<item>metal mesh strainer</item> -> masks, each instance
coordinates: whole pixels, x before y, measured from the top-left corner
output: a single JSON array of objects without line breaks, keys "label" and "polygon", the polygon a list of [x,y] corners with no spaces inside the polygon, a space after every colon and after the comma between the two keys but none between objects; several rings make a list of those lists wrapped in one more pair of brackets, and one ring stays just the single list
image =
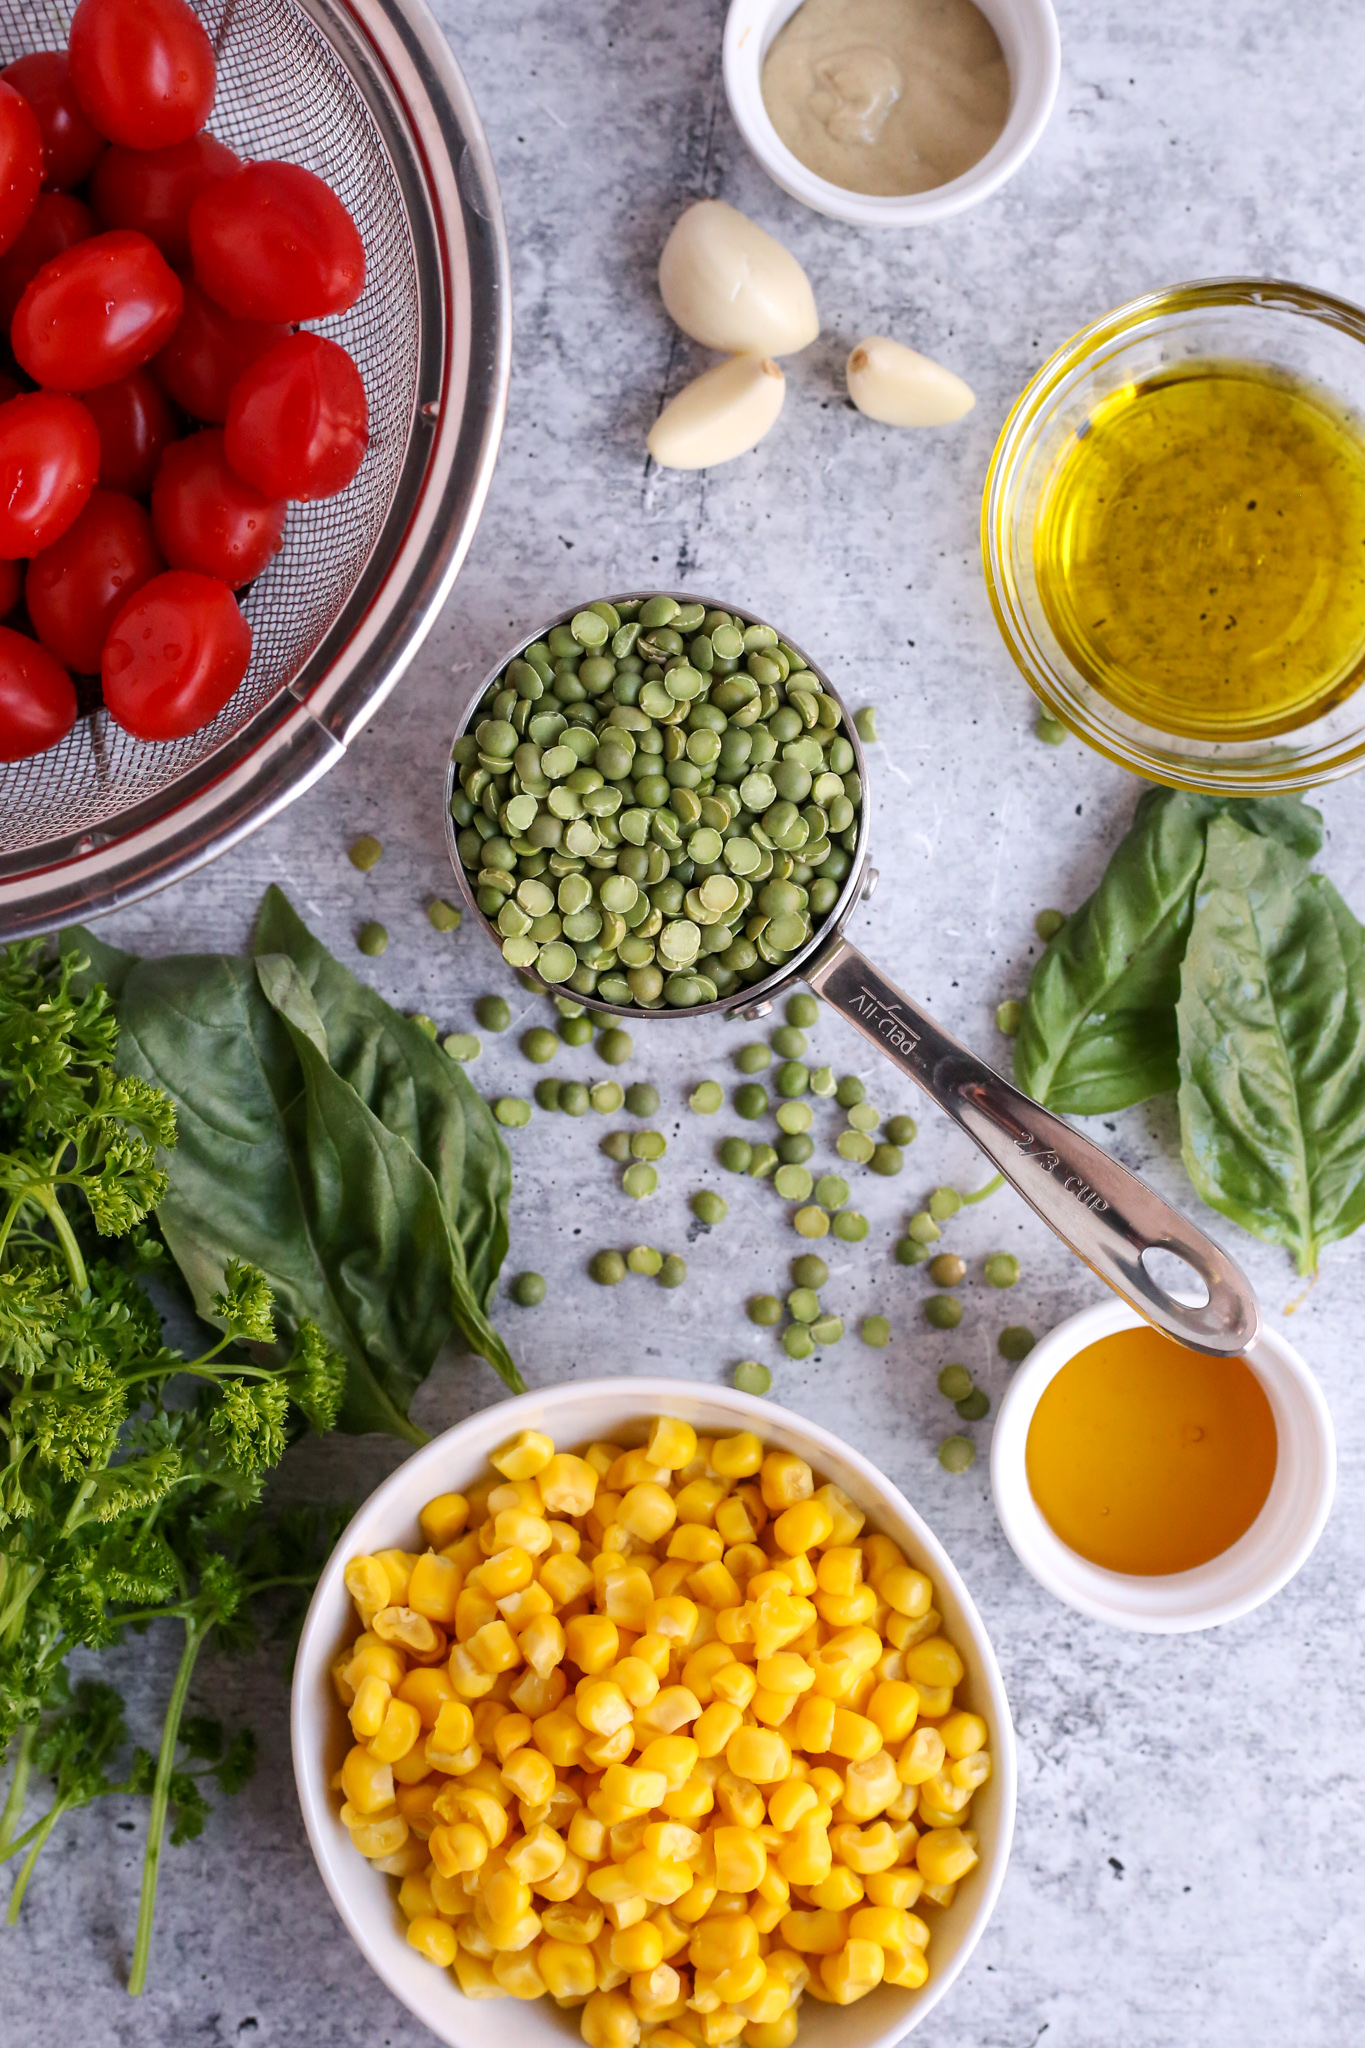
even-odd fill
[{"label": "metal mesh strainer", "polygon": [[[230,842],[323,771],[396,678],[443,598],[478,515],[499,432],[506,373],[506,261],[495,185],[476,114],[439,32],[420,5],[337,0],[209,0],[199,8],[220,65],[212,130],[243,156],[296,160],[329,181],[355,216],[367,250],[367,288],[351,311],[318,325],[352,352],[365,379],[372,429],[367,459],[353,486],[334,500],[292,507],[282,551],[242,600],[255,639],[244,685],[211,725],[181,741],[155,745],[134,740],[98,709],[55,750],[0,768],[0,933],[40,928],[76,908],[88,914],[156,886]],[[64,41],[70,10],[19,0],[0,16],[0,62]]]}]

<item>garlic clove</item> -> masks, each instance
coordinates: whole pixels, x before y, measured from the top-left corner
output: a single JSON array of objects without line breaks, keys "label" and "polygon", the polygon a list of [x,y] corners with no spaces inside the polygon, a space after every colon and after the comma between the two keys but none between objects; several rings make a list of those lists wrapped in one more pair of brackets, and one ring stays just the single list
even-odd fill
[{"label": "garlic clove", "polygon": [[860,341],[851,352],[847,364],[847,389],[856,407],[867,416],[884,424],[913,427],[947,424],[964,416],[975,405],[975,394],[961,378],[925,356],[888,337],[870,336]]},{"label": "garlic clove", "polygon": [[665,307],[679,328],[702,345],[732,354],[779,356],[800,351],[817,338],[820,324],[810,283],[800,264],[783,245],[735,209],[720,201],[701,201],[688,208],[672,229],[659,260],[659,283]]},{"label": "garlic clove", "polygon": [[662,468],[699,469],[728,461],[752,449],[774,424],[782,408],[786,383],[780,366],[771,359],[745,353],[709,369],[679,392],[658,417],[648,437],[649,453]]}]

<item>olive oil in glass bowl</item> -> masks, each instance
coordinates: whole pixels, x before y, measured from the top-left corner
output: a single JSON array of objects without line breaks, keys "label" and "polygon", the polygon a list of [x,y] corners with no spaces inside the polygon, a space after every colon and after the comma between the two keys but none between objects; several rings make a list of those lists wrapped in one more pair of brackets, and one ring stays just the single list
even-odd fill
[{"label": "olive oil in glass bowl", "polygon": [[1017,403],[995,447],[983,507],[983,550],[992,603],[1011,654],[1048,709],[1097,749],[1155,781],[1247,793],[1298,788],[1353,771],[1365,756],[1365,461],[1365,313],[1341,301],[1278,282],[1231,280],[1181,286],[1131,302],[1084,331],[1049,360]]}]

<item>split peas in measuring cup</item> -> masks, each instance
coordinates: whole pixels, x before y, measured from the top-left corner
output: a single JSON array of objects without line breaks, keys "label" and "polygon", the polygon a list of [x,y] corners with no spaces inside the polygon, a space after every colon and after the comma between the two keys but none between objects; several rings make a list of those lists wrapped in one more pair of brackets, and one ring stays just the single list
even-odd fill
[{"label": "split peas in measuring cup", "polygon": [[589,2048],[790,2047],[803,1994],[846,2005],[885,1983],[916,1989],[927,1980],[930,1927],[915,1908],[947,1906],[978,1858],[969,1805],[991,1770],[986,1722],[953,1702],[965,1668],[934,1607],[934,1587],[837,1487],[751,1433],[701,1440],[687,1423],[660,1417],[642,1449],[593,1442],[579,1456],[528,1430],[494,1455],[495,1477],[428,1502],[419,1519],[429,1548],[352,1558],[344,1575],[363,1629],[332,1667],[355,1742],[334,1781],[354,1848],[396,1879],[410,1943],[474,1997],[550,1998],[577,2009]]}]

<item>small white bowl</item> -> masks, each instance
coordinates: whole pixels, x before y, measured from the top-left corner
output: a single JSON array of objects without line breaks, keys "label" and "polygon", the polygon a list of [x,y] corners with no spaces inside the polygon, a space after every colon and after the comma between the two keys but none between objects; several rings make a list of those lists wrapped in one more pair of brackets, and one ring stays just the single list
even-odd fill
[{"label": "small white bowl", "polygon": [[1026,1443],[1033,1416],[1043,1392],[1062,1367],[1092,1343],[1143,1322],[1127,1305],[1109,1300],[1064,1321],[1037,1344],[1018,1371],[1000,1405],[992,1444],[991,1477],[997,1513],[1007,1538],[1025,1568],[1056,1597],[1087,1616],[1135,1632],[1174,1634],[1211,1628],[1243,1616],[1273,1596],[1303,1566],[1322,1533],[1333,1499],[1336,1465],[1333,1425],[1321,1388],[1301,1356],[1282,1336],[1265,1328],[1245,1359],[1268,1396],[1278,1436],[1277,1463],[1269,1494],[1256,1520],[1234,1545],[1204,1565],[1179,1573],[1151,1576],[1118,1573],[1090,1563],[1058,1538],[1033,1499],[1026,1473]]},{"label": "small white bowl", "polygon": [[928,1984],[916,1992],[884,1986],[849,2008],[804,2001],[799,2048],[887,2048],[923,2020],[948,1990],[982,1935],[1003,1882],[1013,1832],[1017,1776],[1013,1726],[999,1666],[977,1610],[950,1558],[915,1510],[869,1461],[822,1429],[775,1404],[735,1392],[662,1377],[589,1381],[527,1394],[478,1413],[414,1454],[374,1492],[353,1519],[321,1575],[301,1635],[292,1690],[291,1735],[296,1782],[311,1847],[332,1900],[360,1950],[390,1989],[448,2048],[560,2048],[581,2038],[577,2017],[546,2000],[524,2003],[467,2000],[448,1973],[434,1968],[407,1945],[393,1881],[373,1869],[351,1846],[329,1781],[348,1747],[349,1734],[330,1679],[330,1664],[356,1627],[343,1579],[345,1564],[355,1554],[419,1542],[417,1512],[436,1493],[467,1485],[487,1471],[490,1452],[522,1428],[544,1429],[564,1449],[603,1439],[629,1445],[644,1441],[650,1417],[671,1414],[710,1434],[752,1428],[769,1445],[796,1452],[836,1483],[933,1578],[946,1631],[961,1649],[968,1672],[959,1696],[988,1720],[994,1774],[972,1803],[981,1859],[949,1909],[929,1912],[933,1933]]},{"label": "small white bowl", "polygon": [[1034,148],[1051,114],[1060,79],[1060,35],[1051,0],[976,0],[999,38],[1011,81],[1011,103],[1006,125],[988,153],[959,177],[922,193],[892,196],[859,194],[821,178],[800,161],[780,139],[767,112],[761,89],[762,63],[775,36],[799,6],[801,0],[731,0],[723,41],[724,80],[733,117],[753,155],[781,188],[816,211],[859,226],[908,228],[946,219],[982,201],[1013,176]]}]

